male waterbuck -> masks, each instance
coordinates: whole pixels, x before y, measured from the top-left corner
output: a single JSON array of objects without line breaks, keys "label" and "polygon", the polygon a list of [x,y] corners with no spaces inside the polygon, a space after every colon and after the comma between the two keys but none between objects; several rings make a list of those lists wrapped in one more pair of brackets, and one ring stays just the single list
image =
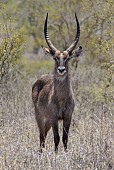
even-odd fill
[{"label": "male waterbuck", "polygon": [[63,135],[62,139],[65,151],[67,148],[68,134],[71,121],[72,113],[74,109],[74,101],[72,89],[70,80],[69,69],[69,61],[70,59],[79,55],[81,51],[82,47],[78,47],[74,52],[74,50],[78,42],[80,35],[80,27],[76,14],[75,15],[77,26],[77,31],[76,36],[74,41],[68,49],[62,52],[61,52],[55,48],[50,39],[48,33],[47,26],[48,14],[47,14],[44,26],[44,31],[45,39],[49,48],[50,49],[44,48],[45,53],[49,53],[53,58],[55,62],[54,71],[53,77],[52,77],[48,75],[44,75],[39,79],[36,81],[32,88],[32,97],[33,103],[35,107],[35,114],[40,134],[40,142],[41,152],[43,147],[45,147],[45,140],[47,133],[52,126],[53,134],[54,134],[55,152],[59,151],[58,150],[58,146],[60,139],[58,128],[58,120],[63,120]]}]

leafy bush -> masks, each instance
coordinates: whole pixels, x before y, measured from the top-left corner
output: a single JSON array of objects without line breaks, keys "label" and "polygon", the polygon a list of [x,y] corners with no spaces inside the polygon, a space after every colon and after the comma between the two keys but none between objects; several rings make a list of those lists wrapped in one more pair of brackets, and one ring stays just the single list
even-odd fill
[{"label": "leafy bush", "polygon": [[18,58],[20,57],[22,44],[24,40],[24,38],[21,30],[15,29],[15,23],[13,21],[9,20],[8,21],[6,16],[2,14],[2,19],[0,27],[1,32],[1,36],[0,43],[1,41],[0,48],[0,81],[7,81],[8,77],[8,75],[11,69],[14,68],[17,63]]}]

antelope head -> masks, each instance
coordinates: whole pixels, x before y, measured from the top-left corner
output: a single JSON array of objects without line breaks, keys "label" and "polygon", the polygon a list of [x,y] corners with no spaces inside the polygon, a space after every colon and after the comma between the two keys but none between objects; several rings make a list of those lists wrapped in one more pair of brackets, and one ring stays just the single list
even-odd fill
[{"label": "antelope head", "polygon": [[63,76],[67,73],[68,67],[68,61],[72,58],[76,56],[73,54],[73,50],[74,50],[79,40],[80,34],[80,27],[78,19],[75,12],[75,15],[77,27],[77,30],[75,38],[73,42],[69,47],[69,48],[64,51],[62,51],[62,52],[56,49],[56,48],[52,43],[49,37],[47,28],[48,14],[48,12],[45,20],[44,29],[44,31],[45,39],[49,48],[45,48],[43,47],[45,54],[51,54],[51,55],[55,61],[55,70],[57,74],[58,72],[58,76]]}]

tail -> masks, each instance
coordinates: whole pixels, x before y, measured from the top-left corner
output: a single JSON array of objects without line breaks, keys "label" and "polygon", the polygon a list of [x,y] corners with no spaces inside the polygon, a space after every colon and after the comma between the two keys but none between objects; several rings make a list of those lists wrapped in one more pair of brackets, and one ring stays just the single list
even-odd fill
[{"label": "tail", "polygon": [[34,83],[32,87],[32,100],[35,107],[36,107],[38,99],[39,94],[41,90],[42,90],[44,86],[52,80],[50,76],[46,75],[43,76]]}]

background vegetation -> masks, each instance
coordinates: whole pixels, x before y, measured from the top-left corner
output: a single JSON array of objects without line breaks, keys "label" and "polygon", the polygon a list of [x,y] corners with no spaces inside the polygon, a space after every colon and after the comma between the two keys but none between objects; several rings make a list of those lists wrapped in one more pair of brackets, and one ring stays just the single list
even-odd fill
[{"label": "background vegetation", "polygon": [[[85,0],[63,0],[59,1],[45,0],[25,0],[1,0],[0,3],[0,106],[0,127],[1,131],[0,144],[0,170],[27,169],[27,170],[46,169],[57,169],[98,170],[108,170],[113,169],[113,143],[114,139],[113,135],[114,92],[114,4],[113,0]],[[72,42],[74,38],[76,29],[74,14],[76,12],[80,22],[81,30],[81,35],[79,45],[83,46],[83,53],[80,59],[77,70],[71,65],[71,78],[73,82],[73,88],[76,100],[75,105],[76,105],[70,130],[69,139],[68,153],[63,152],[62,142],[61,142],[58,155],[54,155],[53,140],[53,135],[51,130],[47,136],[46,148],[41,156],[39,153],[39,134],[34,115],[34,110],[31,98],[31,89],[32,85],[37,79],[41,75],[46,73],[51,74],[53,71],[53,67],[54,63],[49,56],[45,56],[41,48],[41,44],[46,45],[43,33],[43,25],[47,11],[49,14],[49,20],[48,24],[50,37],[55,46],[61,50],[66,49]],[[60,122],[60,131],[62,136],[61,124]]]}]

